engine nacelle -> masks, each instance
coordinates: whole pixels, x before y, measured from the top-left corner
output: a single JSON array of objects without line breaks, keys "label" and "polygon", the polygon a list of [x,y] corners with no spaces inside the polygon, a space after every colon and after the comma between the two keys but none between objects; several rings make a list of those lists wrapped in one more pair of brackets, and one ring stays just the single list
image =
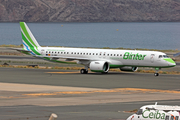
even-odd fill
[{"label": "engine nacelle", "polygon": [[109,63],[105,61],[92,61],[89,66],[90,70],[93,72],[108,72],[109,70]]},{"label": "engine nacelle", "polygon": [[121,67],[120,69],[121,71],[125,71],[134,72],[138,70],[138,67],[134,67],[126,66],[125,67]]}]

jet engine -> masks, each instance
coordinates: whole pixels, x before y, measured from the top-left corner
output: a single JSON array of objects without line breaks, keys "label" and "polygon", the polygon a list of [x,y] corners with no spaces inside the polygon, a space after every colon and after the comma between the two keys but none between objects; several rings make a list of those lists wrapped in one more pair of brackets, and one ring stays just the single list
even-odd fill
[{"label": "jet engine", "polygon": [[109,63],[105,61],[92,61],[89,66],[90,70],[93,72],[104,72],[104,73],[108,72],[109,68]]},{"label": "jet engine", "polygon": [[138,67],[124,66],[126,67],[121,67],[120,69],[121,71],[125,71],[134,72],[138,70]]}]

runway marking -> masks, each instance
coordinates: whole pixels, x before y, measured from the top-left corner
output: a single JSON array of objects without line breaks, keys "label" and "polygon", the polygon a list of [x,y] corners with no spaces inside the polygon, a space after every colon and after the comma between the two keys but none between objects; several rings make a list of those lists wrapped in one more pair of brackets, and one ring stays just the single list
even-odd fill
[{"label": "runway marking", "polygon": [[80,94],[84,94],[99,93],[115,93],[119,92],[123,94],[127,94],[140,93],[167,93],[180,94],[180,91],[170,90],[163,90],[153,89],[149,89],[133,88],[118,88],[114,89],[106,90],[102,90],[86,91],[72,91],[60,92],[44,93],[36,93],[24,94],[22,95],[33,96],[45,96],[60,95],[65,95]]},{"label": "runway marking", "polygon": [[80,73],[78,72],[47,72],[45,73],[49,73],[60,74],[67,74],[76,73]]}]

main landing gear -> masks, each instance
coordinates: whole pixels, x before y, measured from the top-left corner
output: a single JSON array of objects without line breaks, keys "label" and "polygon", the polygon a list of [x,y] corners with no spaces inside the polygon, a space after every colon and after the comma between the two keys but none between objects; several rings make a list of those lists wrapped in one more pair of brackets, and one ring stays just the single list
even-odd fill
[{"label": "main landing gear", "polygon": [[88,72],[89,71],[85,69],[81,69],[80,72],[82,74],[87,74]]},{"label": "main landing gear", "polygon": [[159,76],[159,73],[158,73],[161,68],[155,68],[156,72],[155,71],[154,76]]},{"label": "main landing gear", "polygon": [[80,72],[82,74],[87,74],[88,72],[88,68],[89,67],[85,66],[85,69],[81,69]]}]

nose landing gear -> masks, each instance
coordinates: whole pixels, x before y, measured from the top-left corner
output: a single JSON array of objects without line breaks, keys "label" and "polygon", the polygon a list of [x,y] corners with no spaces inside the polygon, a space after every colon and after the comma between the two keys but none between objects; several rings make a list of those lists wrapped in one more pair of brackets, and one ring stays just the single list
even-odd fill
[{"label": "nose landing gear", "polygon": [[154,73],[154,76],[159,76],[159,73]]},{"label": "nose landing gear", "polygon": [[161,68],[155,68],[156,72],[155,71],[154,76],[159,76],[159,73],[158,73]]}]

